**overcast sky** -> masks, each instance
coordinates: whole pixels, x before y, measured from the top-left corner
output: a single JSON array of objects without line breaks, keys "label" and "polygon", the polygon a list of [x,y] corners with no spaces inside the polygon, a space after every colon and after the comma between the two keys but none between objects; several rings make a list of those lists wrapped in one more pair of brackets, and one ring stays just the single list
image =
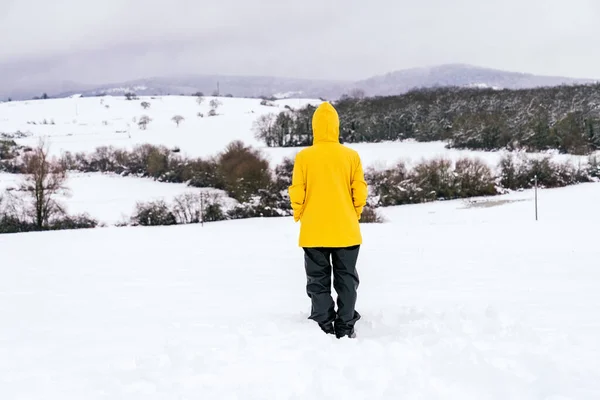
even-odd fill
[{"label": "overcast sky", "polygon": [[95,83],[113,82],[142,77],[188,73],[208,73],[281,76],[334,79],[359,79],[403,68],[449,63],[465,63],[523,72],[576,77],[600,78],[600,55],[597,50],[600,36],[600,0],[228,0],[0,0],[0,76],[4,84],[51,79]]}]

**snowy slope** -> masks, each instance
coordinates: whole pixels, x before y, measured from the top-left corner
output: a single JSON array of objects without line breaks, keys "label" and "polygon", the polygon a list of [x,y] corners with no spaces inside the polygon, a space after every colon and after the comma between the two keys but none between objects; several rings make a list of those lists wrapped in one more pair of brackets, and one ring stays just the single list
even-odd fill
[{"label": "snowy slope", "polygon": [[[289,99],[274,102],[275,106],[262,106],[258,99],[218,98],[223,104],[218,110],[219,116],[199,118],[196,113],[208,114],[211,97],[207,97],[201,105],[197,105],[196,98],[183,96],[147,97],[129,101],[122,97],[107,96],[95,98],[75,98],[6,103],[0,104],[0,134],[13,137],[19,131],[27,137],[14,139],[21,145],[35,146],[42,137],[47,141],[53,154],[58,155],[64,152],[91,152],[100,146],[111,146],[130,149],[139,144],[149,143],[180,148],[183,154],[193,157],[209,157],[221,152],[232,140],[241,140],[260,149],[274,167],[286,157],[293,157],[301,148],[267,148],[253,137],[252,124],[261,114],[282,112],[286,106],[300,107],[309,103],[319,104],[321,100]],[[147,179],[127,178],[97,174],[71,174],[67,184],[73,196],[63,199],[70,213],[87,213],[105,224],[114,224],[131,215],[136,202],[160,199],[170,201],[177,195],[187,191],[199,191],[182,185],[157,183]],[[494,168],[504,153],[446,149],[443,142],[421,143],[406,141],[404,142],[347,144],[359,152],[364,166],[389,167],[401,160],[409,164],[437,157],[443,157],[455,160],[462,157],[480,158]],[[141,131],[135,122],[144,114],[153,118],[147,129]],[[0,173],[0,191],[19,178]],[[569,155],[553,155],[558,160],[571,160],[576,163],[583,158]],[[171,119],[175,115],[182,115],[185,119],[178,128]],[[141,105],[144,100],[152,105],[145,111]]]},{"label": "snowy slope", "polygon": [[231,221],[204,225],[151,228],[118,228],[0,236],[0,398],[13,400],[180,399],[306,399],[329,398],[358,399],[505,399],[583,400],[600,398],[600,304],[597,235],[599,223],[600,185],[591,184],[540,192],[540,222],[533,219],[532,191],[498,197],[483,205],[457,201],[385,209],[387,224],[363,226],[364,242],[359,262],[361,282],[357,307],[364,317],[357,325],[358,339],[351,341],[324,336],[307,318],[309,309],[301,251],[296,246],[298,227],[290,218]]},{"label": "snowy slope", "polygon": [[[16,141],[22,145],[35,146],[40,137],[46,137],[52,154],[60,154],[66,151],[77,152],[90,152],[101,146],[111,145],[121,148],[131,148],[135,145],[148,143],[180,148],[190,156],[211,156],[223,150],[231,141],[240,139],[250,145],[261,145],[254,139],[251,128],[253,123],[260,114],[283,111],[286,104],[297,108],[315,100],[283,100],[276,102],[276,107],[260,106],[260,99],[246,99],[218,98],[222,105],[218,109],[219,116],[207,117],[212,97],[206,97],[202,105],[198,105],[195,97],[169,96],[152,98],[148,97],[129,101],[122,97],[107,97],[93,98],[74,98],[4,103],[0,105],[0,133],[14,134],[17,130],[30,136]],[[146,130],[141,130],[137,124],[142,115],[148,115],[152,120]],[[185,118],[178,129],[172,119],[177,114]],[[145,111],[140,104],[146,100],[152,105]],[[204,114],[204,118],[197,117],[199,112]]]},{"label": "snowy slope", "polygon": [[[261,105],[258,99],[218,98],[223,104],[218,110],[219,116],[199,118],[196,113],[201,112],[206,116],[210,108],[210,97],[206,97],[203,104],[199,106],[194,97],[170,96],[152,98],[143,96],[138,100],[127,101],[122,97],[106,97],[94,98],[76,98],[4,103],[0,105],[0,133],[11,134],[20,131],[30,136],[23,139],[15,139],[18,143],[29,146],[36,146],[40,137],[45,137],[52,153],[58,155],[66,151],[75,152],[93,152],[97,147],[110,145],[120,148],[131,148],[136,145],[148,143],[167,146],[171,148],[179,147],[184,154],[193,157],[209,157],[221,152],[232,140],[240,140],[261,150],[275,166],[285,157],[292,157],[301,149],[297,148],[267,148],[253,137],[252,124],[261,114],[278,113],[284,110],[286,105],[296,108],[309,104],[320,104],[320,100],[300,99],[288,99],[274,102],[275,107]],[[446,149],[443,142],[417,143],[403,142],[368,144],[347,144],[352,148],[358,150],[365,166],[394,164],[401,159],[414,162],[440,156],[456,159],[463,156],[478,157],[495,166],[502,155],[498,152],[461,151]],[[153,119],[146,130],[140,130],[136,123],[142,115],[147,115]],[[177,114],[185,118],[178,129],[171,119]],[[151,107],[145,111],[140,104],[144,101],[151,103]],[[571,156],[556,156],[562,159],[579,159]]]},{"label": "snowy slope", "polygon": [[397,95],[418,88],[443,87],[453,86],[458,87],[473,87],[503,89],[519,89],[566,85],[596,83],[594,79],[577,79],[554,76],[544,76],[486,68],[463,64],[447,64],[421,68],[414,68],[397,71],[374,77],[355,83],[355,87],[363,88],[368,95]]}]

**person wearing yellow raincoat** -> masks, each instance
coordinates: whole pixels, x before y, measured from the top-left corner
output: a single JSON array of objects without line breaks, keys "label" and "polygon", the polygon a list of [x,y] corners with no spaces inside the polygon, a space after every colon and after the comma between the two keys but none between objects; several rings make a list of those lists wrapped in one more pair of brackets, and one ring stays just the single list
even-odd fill
[{"label": "person wearing yellow raincoat", "polygon": [[[307,281],[307,293],[311,301],[311,314],[309,318],[317,322],[323,331],[341,337],[355,337],[354,324],[362,317],[355,309],[359,280],[356,265],[362,239],[359,222],[363,209],[366,204],[368,190],[359,153],[341,144],[339,140],[339,116],[334,107],[325,101],[316,110],[312,118],[313,145],[299,152],[295,158],[292,181],[288,191],[295,221],[300,223],[299,246],[303,248]],[[333,285],[337,293],[337,313],[331,293],[331,275],[333,271]]]}]

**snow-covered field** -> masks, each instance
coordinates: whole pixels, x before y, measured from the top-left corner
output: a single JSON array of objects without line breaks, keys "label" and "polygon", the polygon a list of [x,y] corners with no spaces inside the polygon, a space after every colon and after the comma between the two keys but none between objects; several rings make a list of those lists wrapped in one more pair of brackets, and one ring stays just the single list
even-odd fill
[{"label": "snow-covered field", "polygon": [[364,318],[357,323],[357,340],[337,340],[320,332],[307,318],[309,309],[301,250],[296,247],[298,228],[290,218],[231,221],[211,224],[152,228],[113,228],[0,236],[0,398],[13,400],[178,399],[493,399],[580,400],[600,398],[600,280],[598,240],[600,185],[590,184],[540,192],[540,221],[534,222],[533,193],[529,191],[479,202],[453,201],[385,209],[387,223],[362,227],[365,240],[359,260],[361,283],[357,308]]},{"label": "snow-covered field", "polygon": [[[69,173],[66,185],[69,191],[64,195],[57,196],[57,200],[64,204],[69,214],[81,214],[86,213],[100,222],[109,225],[113,225],[129,220],[133,213],[137,202],[146,202],[160,200],[171,203],[174,198],[185,193],[196,193],[207,192],[219,196],[226,209],[235,204],[235,200],[228,197],[225,192],[214,189],[204,189],[189,187],[184,184],[163,183],[147,179],[132,177],[123,177],[113,174],[87,173]],[[0,193],[7,189],[17,189],[22,181],[22,176],[18,175],[0,173]]]},{"label": "snow-covered field", "polygon": [[[0,104],[0,132],[12,134],[18,131],[28,134],[28,138],[16,139],[19,144],[35,146],[40,137],[45,137],[53,154],[60,154],[66,151],[77,152],[91,152],[100,146],[112,145],[119,148],[131,148],[136,145],[148,143],[166,146],[170,148],[179,147],[186,154],[193,157],[205,157],[214,155],[221,151],[233,140],[241,140],[250,145],[261,146],[252,133],[252,124],[262,114],[282,112],[285,106],[299,107],[311,103],[319,104],[319,100],[281,100],[274,102],[274,106],[260,106],[261,99],[217,98],[222,104],[217,110],[219,115],[208,118],[212,97],[206,97],[200,106],[192,96],[173,96],[141,97],[137,100],[127,100],[123,97],[107,97],[56,99],[6,103]],[[137,123],[142,115],[148,115],[152,120],[145,130],[141,130]],[[185,118],[178,128],[172,119],[177,114]],[[142,109],[141,102],[150,102],[150,108]],[[205,114],[203,118],[197,116],[199,112]]]},{"label": "snow-covered field", "polygon": [[[173,148],[179,147],[184,154],[193,157],[207,157],[215,155],[224,149],[232,140],[241,140],[245,143],[261,149],[274,166],[284,158],[294,156],[300,148],[268,148],[253,137],[252,124],[261,114],[280,113],[287,106],[298,108],[310,103],[318,105],[321,101],[306,99],[287,99],[273,102],[274,106],[262,106],[259,99],[219,98],[222,105],[218,110],[219,116],[207,117],[212,97],[206,97],[202,104],[198,105],[195,97],[175,96],[142,97],[129,101],[122,97],[107,96],[95,98],[73,98],[4,103],[0,103],[0,133],[13,134],[19,131],[29,136],[15,141],[21,144],[35,147],[40,137],[45,137],[53,154],[60,154],[66,151],[75,152],[93,152],[97,147],[110,145],[120,148],[131,148],[139,144],[149,143]],[[373,144],[348,144],[359,152],[365,166],[389,166],[401,160],[411,163],[440,156],[455,159],[466,156],[480,158],[494,168],[502,156],[502,152],[485,152],[448,150],[443,142],[417,143],[411,141]],[[152,120],[146,130],[140,130],[136,122],[143,115],[148,115]],[[172,119],[177,114],[185,118],[178,128]],[[578,157],[555,155],[558,160],[572,159],[576,163]],[[145,101],[152,105],[146,111],[140,106]],[[196,115],[201,112],[206,116],[202,119]]]},{"label": "snow-covered field", "polygon": [[[364,317],[357,325],[357,340],[337,340],[322,333],[307,319],[309,308],[301,250],[296,247],[298,228],[290,218],[246,220],[174,227],[124,228],[0,235],[0,400],[176,399],[523,399],[558,400],[600,399],[600,309],[598,240],[600,184],[588,184],[562,189],[540,191],[539,222],[534,220],[533,192],[527,191],[504,196],[383,209],[387,223],[362,226],[365,241],[359,261],[360,283],[358,309]],[[199,118],[197,112],[208,113],[210,97],[200,107],[193,97],[168,96],[130,101],[115,97],[0,103],[0,134],[26,133],[18,143],[35,146],[39,137],[46,137],[52,153],[90,151],[105,145],[128,148],[145,142],[179,148],[188,156],[213,156],[234,139],[261,148],[274,165],[300,149],[267,149],[254,139],[251,128],[257,116],[318,100],[281,100],[274,107],[260,106],[260,100],[220,98],[219,116]],[[130,216],[137,201],[170,200],[181,193],[201,191],[184,185],[160,183],[147,179],[109,175],[71,173],[68,182],[72,195],[64,200],[70,213],[87,213],[110,225]],[[433,157],[480,157],[493,167],[503,154],[448,150],[442,143],[350,144],[358,150],[365,166],[388,166],[401,159],[410,163]],[[16,187],[21,177],[0,173],[0,190]],[[153,119],[145,132],[135,122],[145,113]],[[186,118],[178,129],[171,119],[176,113]],[[142,100],[152,103],[148,110],[141,109]]]},{"label": "snow-covered field", "polygon": [[[110,145],[120,148],[132,148],[136,145],[147,143],[180,148],[183,154],[192,157],[207,157],[219,154],[232,140],[240,140],[261,150],[274,166],[287,157],[294,157],[300,148],[267,148],[253,137],[252,124],[261,114],[282,112],[286,106],[301,107],[310,103],[319,105],[320,100],[294,99],[274,101],[272,106],[262,106],[259,99],[218,98],[222,104],[218,109],[219,116],[207,117],[212,97],[206,97],[200,106],[192,96],[168,96],[144,97],[129,101],[122,97],[105,96],[94,98],[76,98],[0,103],[0,133],[8,137],[25,135],[15,139],[21,145],[34,146],[44,137],[52,154],[59,155],[65,152],[93,152],[97,147]],[[132,214],[136,202],[163,199],[169,202],[184,191],[199,191],[184,185],[158,183],[147,179],[128,178],[98,174],[71,174],[67,183],[72,197],[62,199],[70,213],[87,213],[105,224],[116,224]],[[358,151],[365,167],[388,167],[401,160],[409,164],[441,156],[455,160],[462,157],[480,158],[495,167],[504,153],[448,150],[443,142],[421,143],[406,141],[402,142],[347,145]],[[0,191],[15,184],[19,177],[0,173]],[[142,115],[149,115],[152,120],[146,130],[141,130],[136,123]],[[182,115],[185,119],[178,128],[172,120],[173,115]],[[555,155],[556,159],[572,159],[578,163],[578,157]],[[142,102],[150,103],[148,110],[141,107]],[[198,112],[204,113],[203,119],[197,116]]]}]

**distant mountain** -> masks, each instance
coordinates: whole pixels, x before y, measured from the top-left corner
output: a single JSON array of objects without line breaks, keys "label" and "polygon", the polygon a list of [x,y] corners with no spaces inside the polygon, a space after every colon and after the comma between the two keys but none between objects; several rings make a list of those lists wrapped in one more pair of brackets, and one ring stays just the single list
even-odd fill
[{"label": "distant mountain", "polygon": [[354,82],[270,77],[203,75],[193,75],[174,77],[160,77],[101,85],[84,85],[71,82],[61,83],[44,86],[37,82],[34,88],[22,88],[18,94],[0,93],[1,98],[11,96],[16,99],[45,92],[54,97],[65,97],[75,94],[90,96],[106,94],[121,95],[127,92],[134,92],[139,95],[166,95],[191,94],[199,91],[209,95],[218,90],[221,96],[229,94],[238,97],[258,97],[262,96],[319,98],[336,99],[354,89],[360,89],[370,96],[398,95],[417,88],[450,86],[504,89],[518,89],[551,86],[592,83],[597,81],[590,79],[576,79],[564,77],[543,76],[484,68],[461,64],[449,64],[439,66],[402,70]]},{"label": "distant mountain", "polygon": [[[199,92],[209,95],[218,92],[221,96],[230,95],[241,97],[301,97],[315,98],[325,96],[332,96],[339,97],[353,82],[299,79],[291,78],[244,76],[198,75],[189,75],[189,76],[149,78],[89,88],[79,93],[85,96],[90,96],[106,94],[119,95],[132,91],[138,95],[177,95],[181,94],[188,95]],[[64,97],[77,93],[76,89],[61,93],[58,97]]]},{"label": "distant mountain", "polygon": [[510,72],[461,64],[449,64],[427,68],[417,68],[398,71],[356,82],[355,86],[365,91],[367,95],[392,95],[404,93],[412,89],[427,87],[440,87],[449,86],[491,88],[502,89],[520,89],[542,87],[549,87],[563,85],[595,83],[590,79],[577,79],[562,77],[544,76],[522,73]]}]

